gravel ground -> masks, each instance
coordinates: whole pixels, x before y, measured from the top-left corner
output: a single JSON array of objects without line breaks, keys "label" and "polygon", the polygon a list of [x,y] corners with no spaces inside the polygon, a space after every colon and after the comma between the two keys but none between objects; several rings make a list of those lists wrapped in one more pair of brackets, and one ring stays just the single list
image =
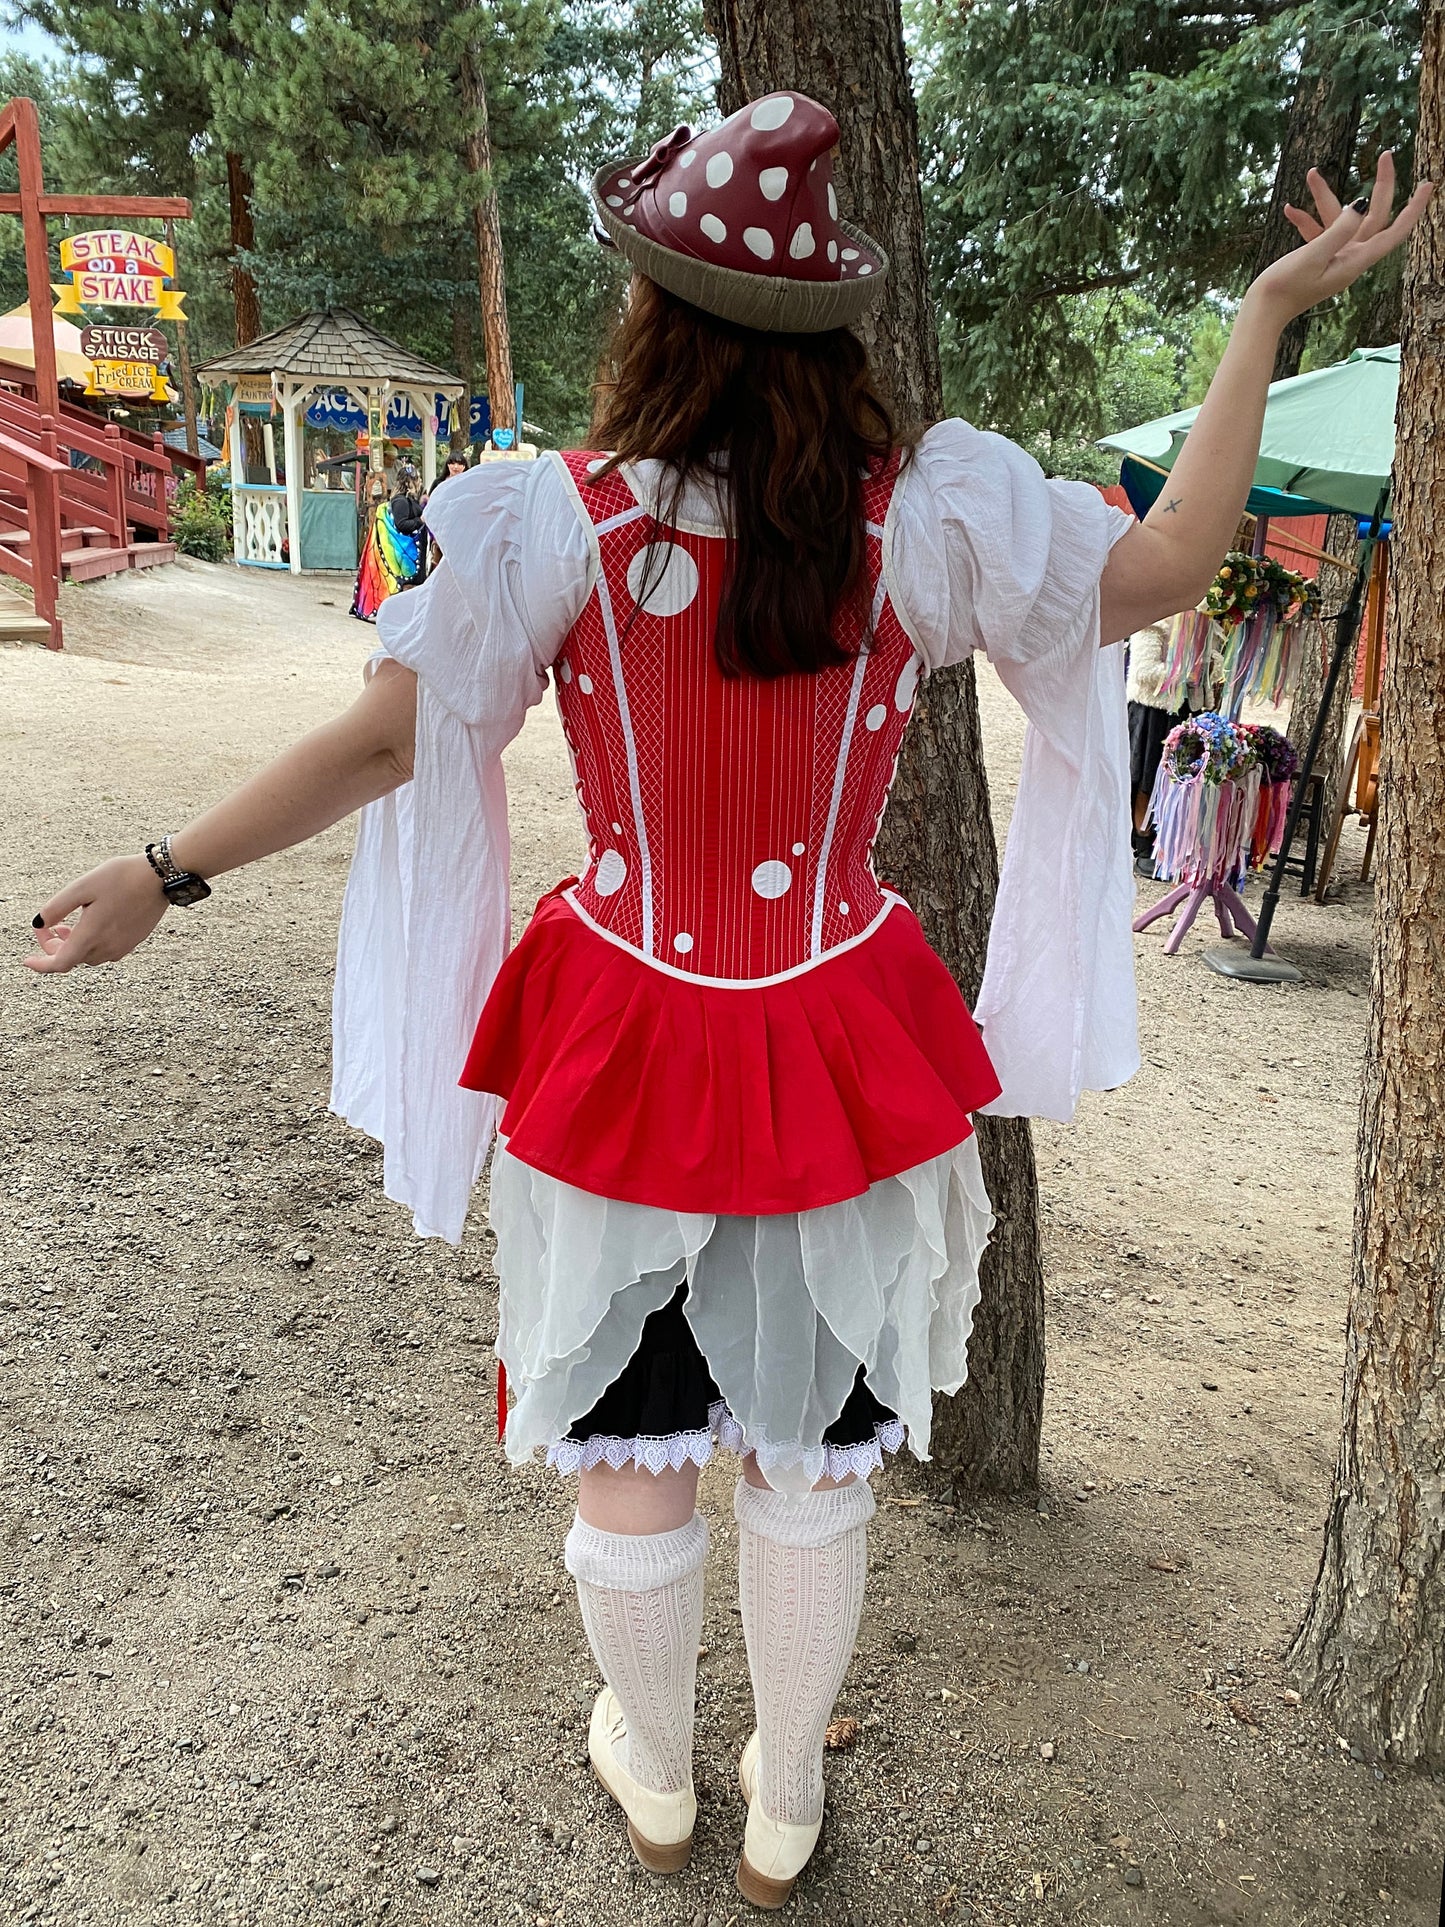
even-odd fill
[{"label": "gravel ground", "polygon": [[[0,1005],[7,1182],[1,1321],[5,1669],[0,1689],[0,1923],[281,1927],[303,1922],[718,1927],[753,1916],[731,1885],[742,1820],[733,1764],[751,1721],[732,1570],[731,1462],[705,1472],[701,1500],[715,1535],[697,1735],[699,1834],[692,1866],[666,1881],[642,1874],[585,1762],[585,1714],[596,1682],[559,1554],[571,1498],[552,1474],[508,1469],[495,1444],[494,1291],[481,1209],[461,1251],[419,1242],[381,1191],[378,1151],[327,1114],[329,977],[349,829],[227,880],[122,966],[39,981],[16,967],[33,909],[79,868],[181,820],[353,692],[370,637],[346,616],[349,584],[188,564],[66,591],[67,652],[0,652],[8,827],[0,886],[12,949]],[[825,1841],[790,1908],[796,1920],[868,1927],[941,1920],[1337,1927],[1437,1921],[1445,1786],[1352,1757],[1291,1689],[1281,1656],[1313,1577],[1337,1427],[1359,1059],[1368,983],[1368,890],[1353,883],[1328,910],[1285,899],[1276,935],[1308,975],[1300,990],[1252,990],[1206,973],[1195,936],[1169,961],[1157,930],[1138,940],[1147,1063],[1129,1090],[1088,1102],[1076,1129],[1038,1131],[1048,1253],[1051,1369],[1043,1498],[953,1509],[910,1462],[883,1476],[861,1640],[840,1709],[858,1722],[856,1744],[831,1756]],[[511,755],[519,907],[572,867],[579,842],[559,730],[539,711]],[[991,770],[1006,812],[1021,735],[1003,692],[984,677]]]}]

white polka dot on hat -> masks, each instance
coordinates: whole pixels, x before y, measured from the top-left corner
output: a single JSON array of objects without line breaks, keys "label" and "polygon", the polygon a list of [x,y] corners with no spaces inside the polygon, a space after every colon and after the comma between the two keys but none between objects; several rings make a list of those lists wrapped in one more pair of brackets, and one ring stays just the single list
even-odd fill
[{"label": "white polka dot on hat", "polygon": [[830,159],[840,133],[834,116],[816,101],[794,91],[780,91],[756,100],[704,134],[680,125],[641,162],[625,162],[599,177],[596,197],[618,223],[674,254],[745,273],[803,282],[843,282],[882,272],[887,260],[863,238],[841,228]]}]

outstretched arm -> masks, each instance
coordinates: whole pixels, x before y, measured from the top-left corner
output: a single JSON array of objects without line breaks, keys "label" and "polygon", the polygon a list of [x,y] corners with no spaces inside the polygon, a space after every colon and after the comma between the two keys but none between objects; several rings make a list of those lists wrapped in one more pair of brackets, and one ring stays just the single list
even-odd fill
[{"label": "outstretched arm", "polygon": [[[410,779],[415,732],[416,678],[411,670],[385,659],[350,709],[301,740],[172,838],[170,851],[177,866],[209,879],[305,840]],[[112,858],[56,894],[34,920],[40,952],[23,960],[35,972],[52,973],[126,957],[156,927],[168,906],[157,877],[144,854]],[[73,928],[63,920],[80,911]]]},{"label": "outstretched arm", "polygon": [[1319,220],[1297,209],[1286,210],[1306,244],[1270,266],[1247,289],[1224,354],[1200,410],[1159,496],[1145,520],[1115,544],[1101,581],[1101,624],[1104,643],[1113,642],[1152,621],[1198,604],[1229,548],[1249,492],[1257,460],[1266,399],[1280,334],[1291,319],[1340,291],[1404,241],[1428,205],[1432,184],[1421,182],[1398,217],[1390,219],[1395,189],[1394,158],[1382,154],[1371,196],[1343,207],[1316,169],[1308,176]]}]

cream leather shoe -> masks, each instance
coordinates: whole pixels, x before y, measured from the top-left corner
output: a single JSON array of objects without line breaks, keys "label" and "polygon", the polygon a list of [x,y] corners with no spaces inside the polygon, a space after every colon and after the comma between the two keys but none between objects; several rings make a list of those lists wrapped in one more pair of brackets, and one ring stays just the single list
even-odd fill
[{"label": "cream leather shoe", "polygon": [[822,1826],[822,1815],[815,1824],[803,1826],[779,1823],[767,1816],[755,1794],[759,1753],[759,1736],[755,1730],[744,1749],[739,1768],[739,1783],[748,1808],[744,1845],[737,1871],[737,1886],[746,1899],[760,1908],[775,1909],[786,1904],[798,1876],[814,1851]]},{"label": "cream leather shoe", "polygon": [[691,1783],[680,1792],[662,1793],[648,1789],[635,1780],[618,1758],[618,1748],[625,1736],[625,1718],[611,1689],[604,1686],[594,1705],[589,1728],[588,1749],[593,1769],[602,1785],[624,1810],[632,1849],[642,1864],[655,1873],[669,1873],[679,1871],[690,1858],[697,1805]]}]

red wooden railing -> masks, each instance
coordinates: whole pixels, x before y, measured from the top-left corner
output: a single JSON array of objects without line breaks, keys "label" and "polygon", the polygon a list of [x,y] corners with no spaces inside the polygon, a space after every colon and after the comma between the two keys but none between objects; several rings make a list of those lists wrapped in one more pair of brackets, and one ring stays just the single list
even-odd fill
[{"label": "red wooden railing", "polygon": [[26,555],[0,544],[0,570],[31,588],[36,615],[49,624],[48,648],[59,649],[63,643],[57,602],[61,568],[59,492],[61,481],[68,471],[66,462],[60,460],[52,437],[48,450],[0,431],[0,478],[25,492],[27,523],[32,538]]}]

